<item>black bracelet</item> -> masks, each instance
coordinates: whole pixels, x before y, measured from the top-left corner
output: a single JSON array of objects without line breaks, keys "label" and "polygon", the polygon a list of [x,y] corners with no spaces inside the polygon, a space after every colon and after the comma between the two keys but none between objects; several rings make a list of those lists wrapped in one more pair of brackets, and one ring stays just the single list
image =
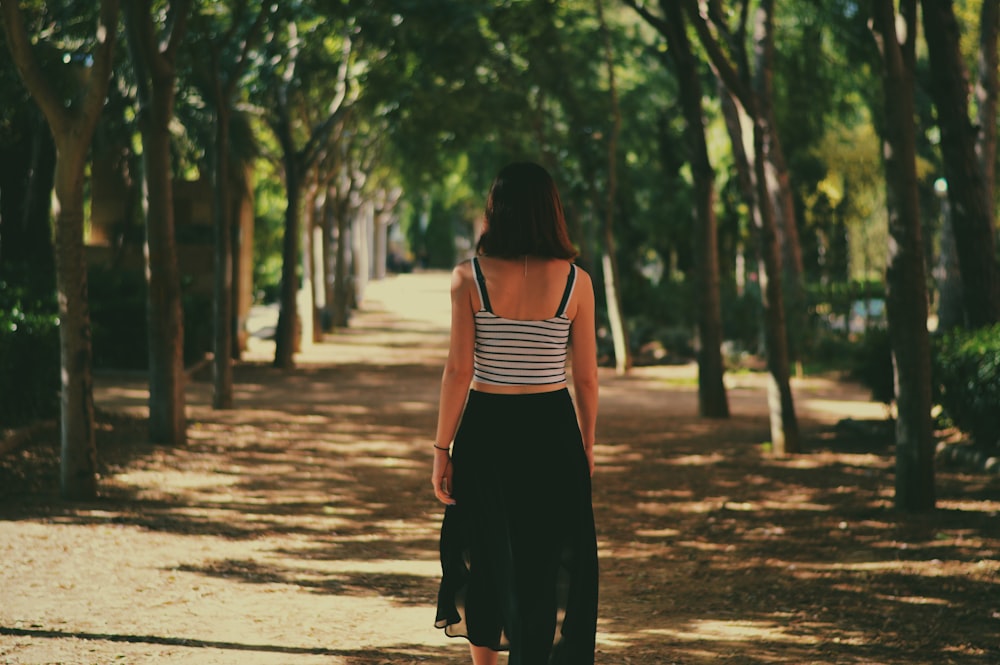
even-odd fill
[{"label": "black bracelet", "polygon": [[437,450],[445,451],[449,451],[451,449],[448,447],[440,447],[437,445],[435,443],[433,447]]}]

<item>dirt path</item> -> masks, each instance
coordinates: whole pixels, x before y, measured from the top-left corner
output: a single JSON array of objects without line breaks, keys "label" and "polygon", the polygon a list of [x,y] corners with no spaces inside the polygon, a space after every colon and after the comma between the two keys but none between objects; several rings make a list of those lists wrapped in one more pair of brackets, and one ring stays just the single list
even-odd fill
[{"label": "dirt path", "polygon": [[[196,380],[189,388],[190,443],[179,450],[144,443],[145,386],[138,376],[101,376],[97,382],[103,498],[90,505],[64,505],[51,496],[57,480],[54,430],[44,430],[34,443],[0,459],[0,663],[131,663],[380,665],[384,663],[466,664],[466,645],[444,637],[431,626],[437,578],[436,541],[441,509],[432,499],[428,476],[439,377],[447,336],[447,277],[434,273],[395,277],[373,285],[350,330],[304,351],[294,373],[271,370],[268,343],[256,340],[246,363],[237,368],[237,409],[221,413],[210,408],[210,385]],[[938,512],[910,519],[892,511],[892,458],[885,437],[870,429],[833,427],[843,417],[866,421],[885,416],[857,387],[816,379],[796,383],[796,399],[810,451],[788,460],[770,459],[760,445],[768,437],[764,392],[759,376],[728,377],[733,418],[720,423],[695,418],[694,370],[690,367],[641,368],[625,379],[603,372],[595,503],[601,551],[602,597],[598,663],[660,664],[953,663],[1000,664],[1000,480],[941,469]]]}]

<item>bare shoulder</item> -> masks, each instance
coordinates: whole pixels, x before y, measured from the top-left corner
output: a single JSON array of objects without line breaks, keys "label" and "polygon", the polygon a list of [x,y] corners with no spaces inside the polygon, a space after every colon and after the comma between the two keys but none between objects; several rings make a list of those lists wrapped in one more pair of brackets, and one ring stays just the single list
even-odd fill
[{"label": "bare shoulder", "polygon": [[454,296],[463,293],[467,293],[473,286],[474,277],[471,264],[471,261],[462,261],[453,268],[451,275],[451,291]]},{"label": "bare shoulder", "polygon": [[580,287],[592,292],[593,290],[593,284],[592,279],[588,272],[578,265],[574,264],[576,267],[576,279]]}]

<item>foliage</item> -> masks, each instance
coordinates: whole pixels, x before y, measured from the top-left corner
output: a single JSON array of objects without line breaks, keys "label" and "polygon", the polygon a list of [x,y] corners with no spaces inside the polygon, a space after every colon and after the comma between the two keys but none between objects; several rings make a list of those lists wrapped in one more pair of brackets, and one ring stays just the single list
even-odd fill
[{"label": "foliage", "polygon": [[29,297],[22,288],[0,281],[0,426],[18,426],[39,418],[50,418],[58,415],[59,395],[59,329],[55,303]]},{"label": "foliage", "polygon": [[955,330],[937,338],[934,346],[933,363],[937,403],[942,407],[943,415],[957,428],[970,435],[977,444],[984,447],[1000,447],[1000,324],[976,330]]},{"label": "foliage", "polygon": [[276,171],[274,162],[262,159],[257,161],[253,186],[255,207],[253,245],[253,290],[255,300],[267,303],[275,302],[278,296],[281,274],[281,249],[283,233],[285,198],[279,175]]}]

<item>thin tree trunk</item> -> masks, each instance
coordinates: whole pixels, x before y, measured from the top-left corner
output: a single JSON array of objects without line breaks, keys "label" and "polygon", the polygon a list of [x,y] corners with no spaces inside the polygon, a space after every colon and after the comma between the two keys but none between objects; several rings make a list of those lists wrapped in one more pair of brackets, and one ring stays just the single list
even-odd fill
[{"label": "thin tree trunk", "polygon": [[758,117],[754,125],[754,166],[758,208],[760,212],[758,238],[761,291],[769,376],[768,397],[772,446],[774,454],[781,456],[800,452],[799,433],[790,383],[790,370],[784,300],[781,276],[781,251],[770,192],[767,185],[765,155],[768,149],[766,143],[770,135],[764,123]]},{"label": "thin tree trunk", "polygon": [[170,4],[166,47],[161,50],[159,37],[153,24],[151,0],[126,3],[125,13],[130,49],[138,81],[139,123],[143,146],[143,165],[146,201],[145,208],[147,222],[146,245],[148,338],[149,342],[149,426],[151,441],[182,446],[186,441],[184,350],[184,327],[175,232],[169,125],[173,116],[176,77],[175,56],[185,29],[190,0],[177,0]]},{"label": "thin tree trunk", "polygon": [[349,267],[350,261],[350,221],[348,217],[349,207],[349,189],[342,191],[338,188],[336,211],[336,252],[332,307],[332,325],[334,329],[348,326],[349,321],[350,303]]},{"label": "thin tree trunk", "polygon": [[621,124],[621,118],[614,66],[614,55],[609,33],[604,17],[602,0],[595,0],[603,43],[610,95],[612,124],[608,142],[608,180],[604,227],[604,253],[602,264],[608,315],[614,342],[616,374],[624,375],[632,368],[632,356],[625,324],[620,289],[615,237],[613,232],[617,190],[617,147]]},{"label": "thin tree trunk", "polygon": [[790,383],[790,362],[783,287],[781,252],[775,218],[773,201],[766,177],[766,162],[774,135],[762,109],[758,93],[746,78],[750,72],[741,73],[729,60],[709,27],[709,19],[701,13],[701,7],[696,0],[684,0],[683,5],[695,28],[715,73],[739,102],[753,123],[754,139],[753,169],[756,189],[755,221],[757,232],[766,351],[769,374],[768,402],[773,452],[777,455],[796,453],[800,450],[799,433]]},{"label": "thin tree trunk", "polygon": [[332,328],[335,295],[334,290],[334,280],[336,272],[336,255],[334,245],[336,222],[336,207],[335,189],[328,184],[324,201],[322,215],[322,231],[323,235],[322,246],[324,282],[323,286],[325,310],[323,320],[324,326],[324,332],[329,332]]},{"label": "thin tree trunk", "polygon": [[997,112],[999,80],[998,35],[1000,35],[1000,0],[983,0],[980,17],[980,42],[977,85],[975,91],[977,102],[977,124],[979,128],[976,150],[983,176],[988,217],[993,221],[994,230],[996,226],[995,208],[997,133]]},{"label": "thin tree trunk", "polygon": [[976,152],[977,130],[970,122],[968,104],[969,95],[967,74],[959,46],[959,28],[950,2],[939,0],[922,0],[924,35],[928,46],[932,83],[930,87],[941,132],[941,147],[950,203],[950,212],[961,273],[966,316],[972,327],[981,327],[1000,321],[1000,270],[997,265],[993,227],[984,175]]},{"label": "thin tree trunk", "polygon": [[965,311],[962,300],[962,289],[961,278],[950,215],[950,206],[946,197],[942,197],[941,202],[942,216],[942,225],[939,238],[940,243],[937,266],[935,272],[938,294],[937,312],[938,316],[937,332],[943,332],[966,326]]},{"label": "thin tree trunk", "polygon": [[887,308],[894,365],[897,408],[895,505],[901,509],[911,511],[931,509],[935,505],[933,456],[934,448],[931,390],[929,338],[927,327],[927,299],[916,165],[914,103],[916,0],[904,0],[900,13],[907,23],[906,42],[901,45],[896,34],[896,16],[893,0],[877,0],[874,6],[873,32],[879,45],[882,59],[885,119],[884,149],[890,238],[887,274]]},{"label": "thin tree trunk", "polygon": [[[776,124],[773,105],[773,83],[774,43],[773,24],[774,0],[763,0],[756,11],[754,42],[755,64],[753,86],[758,104],[757,110],[761,119],[765,124],[767,153],[764,157],[766,166],[768,194],[772,201],[776,219],[775,226],[779,241],[782,259],[782,284],[786,292],[785,305],[786,330],[795,330],[800,336],[805,331],[806,319],[806,304],[803,260],[789,173]],[[798,336],[787,334],[790,360],[801,361]]]},{"label": "thin tree trunk", "polygon": [[112,56],[117,34],[119,7],[118,0],[102,0],[92,63],[79,105],[68,109],[63,103],[64,95],[56,93],[37,61],[16,0],[0,0],[0,6],[9,49],[22,80],[44,114],[51,129],[56,149],[54,190],[55,194],[55,260],[56,284],[59,297],[61,385],[60,408],[61,431],[60,492],[64,499],[83,500],[95,498],[97,489],[92,364],[91,333],[83,236],[84,218],[83,194],[85,159],[105,101],[112,68]]},{"label": "thin tree trunk", "polygon": [[233,241],[233,198],[231,191],[229,131],[231,118],[231,109],[218,77],[218,62],[216,61],[215,117],[216,123],[213,200],[214,232],[214,267],[213,298],[214,302],[213,351],[213,409],[231,409],[234,405],[233,365]]},{"label": "thin tree trunk", "polygon": [[59,296],[61,375],[61,443],[60,488],[62,497],[71,500],[93,499],[97,492],[97,456],[94,426],[95,411],[93,397],[91,328],[87,287],[87,273],[83,237],[83,169],[87,146],[63,136],[61,153],[57,158],[55,183],[56,209],[55,232],[56,280]]},{"label": "thin tree trunk", "polygon": [[690,157],[696,200],[695,204],[697,219],[696,250],[696,285],[699,301],[699,414],[704,417],[725,418],[729,416],[728,400],[724,383],[724,366],[721,349],[723,341],[717,227],[714,205],[715,174],[709,158],[705,136],[704,114],[701,101],[703,94],[697,62],[694,57],[687,37],[683,12],[677,3],[664,2],[666,37],[679,88],[679,99],[687,124],[686,136],[690,146]]},{"label": "thin tree trunk", "polygon": [[290,369],[294,367],[294,354],[297,350],[297,343],[299,327],[297,302],[300,247],[300,202],[301,188],[297,161],[294,154],[286,151],[284,160],[287,195],[287,204],[285,215],[280,293],[280,306],[278,323],[276,333],[276,345],[274,366],[283,369]]}]

